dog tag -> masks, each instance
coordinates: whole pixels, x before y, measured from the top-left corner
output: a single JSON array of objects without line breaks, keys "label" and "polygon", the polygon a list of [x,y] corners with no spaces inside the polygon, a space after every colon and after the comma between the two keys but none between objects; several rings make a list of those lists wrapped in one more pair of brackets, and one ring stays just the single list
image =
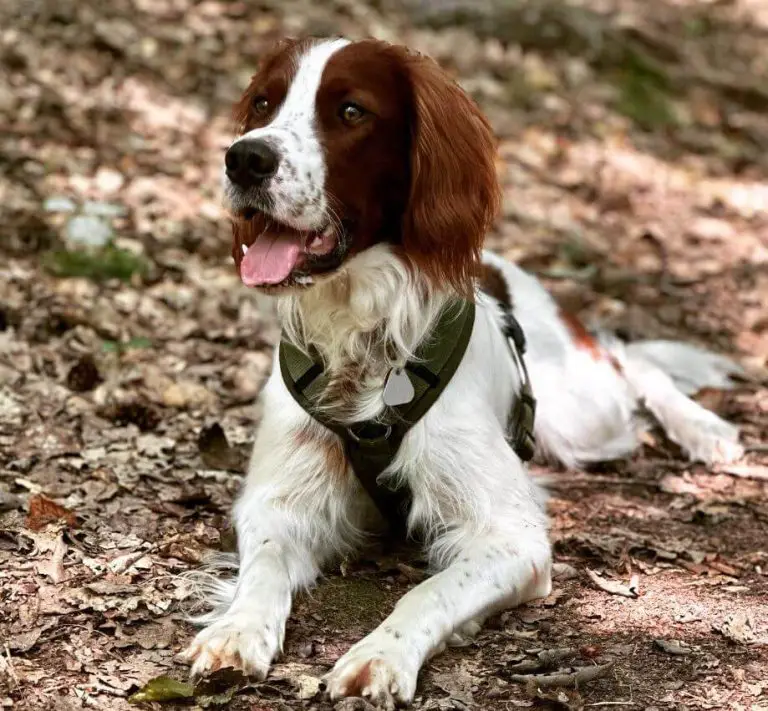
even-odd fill
[{"label": "dog tag", "polygon": [[413,400],[415,393],[413,385],[405,370],[401,368],[394,368],[389,373],[386,380],[383,393],[383,400],[386,406],[393,407],[407,403]]}]

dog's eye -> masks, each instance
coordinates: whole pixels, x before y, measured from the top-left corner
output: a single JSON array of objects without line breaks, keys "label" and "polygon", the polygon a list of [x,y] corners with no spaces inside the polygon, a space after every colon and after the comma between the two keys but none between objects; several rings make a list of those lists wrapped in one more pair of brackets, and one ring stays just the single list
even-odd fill
[{"label": "dog's eye", "polygon": [[352,126],[361,122],[367,114],[366,110],[354,103],[350,102],[346,102],[340,106],[339,112],[339,116],[345,124]]},{"label": "dog's eye", "polygon": [[252,102],[253,110],[256,116],[262,116],[266,115],[269,110],[269,103],[266,97],[262,96],[257,96]]}]

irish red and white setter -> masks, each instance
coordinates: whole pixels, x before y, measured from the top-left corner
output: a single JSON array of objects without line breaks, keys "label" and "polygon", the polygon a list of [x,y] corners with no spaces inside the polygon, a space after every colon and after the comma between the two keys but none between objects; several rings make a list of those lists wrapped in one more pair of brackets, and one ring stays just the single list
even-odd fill
[{"label": "irish red and white setter", "polygon": [[[659,341],[628,344],[604,334],[593,335],[561,311],[536,278],[481,248],[496,215],[500,199],[492,129],[471,99],[431,59],[376,40],[284,41],[263,62],[235,111],[241,132],[225,154],[225,190],[234,218],[234,258],[243,284],[275,296],[285,340],[321,356],[328,378],[323,407],[342,425],[385,415],[383,388],[387,373],[408,361],[429,334],[445,304],[458,295],[475,300],[476,314],[470,341],[458,370],[431,409],[411,428],[381,482],[408,487],[412,499],[406,526],[424,541],[436,573],[403,597],[386,620],[339,659],[323,681],[331,698],[360,695],[385,708],[412,700],[421,665],[458,635],[472,634],[491,613],[550,593],[551,555],[543,497],[505,437],[506,420],[519,391],[520,379],[502,331],[502,303],[508,301],[528,340],[526,360],[538,406],[535,429],[540,455],[570,467],[631,454],[649,414],[691,459],[712,463],[741,456],[737,430],[687,397],[702,386],[727,387],[735,365],[726,359],[677,342]],[[211,576],[209,599],[215,609],[201,620],[207,625],[184,653],[196,675],[230,665],[263,679],[281,647],[294,592],[309,587],[333,559],[353,552],[376,527],[377,513],[348,464],[341,441],[296,403],[276,366],[263,391],[263,415],[244,487],[233,513],[239,549],[233,580]]]}]

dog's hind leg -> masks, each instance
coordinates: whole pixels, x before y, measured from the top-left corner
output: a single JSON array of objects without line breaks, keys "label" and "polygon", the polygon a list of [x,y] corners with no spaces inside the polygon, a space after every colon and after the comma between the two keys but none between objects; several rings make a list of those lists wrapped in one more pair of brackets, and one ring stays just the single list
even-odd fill
[{"label": "dog's hind leg", "polygon": [[713,464],[731,462],[740,458],[745,452],[739,441],[739,429],[703,407],[686,395],[684,391],[692,393],[703,387],[727,388],[732,385],[729,375],[741,371],[733,362],[697,348],[672,342],[642,342],[625,346],[617,343],[613,348],[621,364],[624,376],[637,398],[657,420],[669,438],[680,446],[692,460]]}]

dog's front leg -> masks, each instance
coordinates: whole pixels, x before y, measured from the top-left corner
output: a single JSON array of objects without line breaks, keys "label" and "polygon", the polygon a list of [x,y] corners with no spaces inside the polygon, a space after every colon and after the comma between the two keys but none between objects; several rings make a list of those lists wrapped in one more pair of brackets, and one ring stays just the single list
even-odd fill
[{"label": "dog's front leg", "polygon": [[505,522],[499,529],[476,536],[463,545],[454,548],[456,552],[450,565],[412,590],[401,599],[390,616],[374,631],[350,649],[337,663],[324,682],[332,698],[348,696],[363,696],[386,708],[412,701],[419,670],[426,659],[442,650],[453,633],[476,626],[475,622],[498,610],[550,594],[550,549],[544,526],[534,528],[514,527]]},{"label": "dog's front leg", "polygon": [[280,651],[294,592],[312,584],[325,563],[334,555],[351,548],[360,536],[360,516],[364,510],[358,499],[362,494],[345,461],[341,444],[335,436],[310,419],[287,393],[277,370],[265,389],[265,416],[258,433],[243,493],[236,504],[233,517],[238,540],[239,570],[235,581],[215,580],[207,586],[216,609],[200,621],[208,623],[182,655],[192,666],[191,674],[195,677],[229,665],[256,677],[264,679],[272,661]]},{"label": "dog's front leg", "polygon": [[298,588],[312,584],[319,571],[316,557],[310,547],[292,534],[288,516],[267,507],[255,507],[244,513],[248,504],[246,500],[241,502],[237,528],[239,555],[239,569],[234,594],[228,607],[214,617],[213,621],[198,634],[183,656],[192,666],[191,673],[194,677],[229,666],[241,669],[249,675],[264,679],[271,663],[282,647],[286,620],[290,612],[293,594]]}]

